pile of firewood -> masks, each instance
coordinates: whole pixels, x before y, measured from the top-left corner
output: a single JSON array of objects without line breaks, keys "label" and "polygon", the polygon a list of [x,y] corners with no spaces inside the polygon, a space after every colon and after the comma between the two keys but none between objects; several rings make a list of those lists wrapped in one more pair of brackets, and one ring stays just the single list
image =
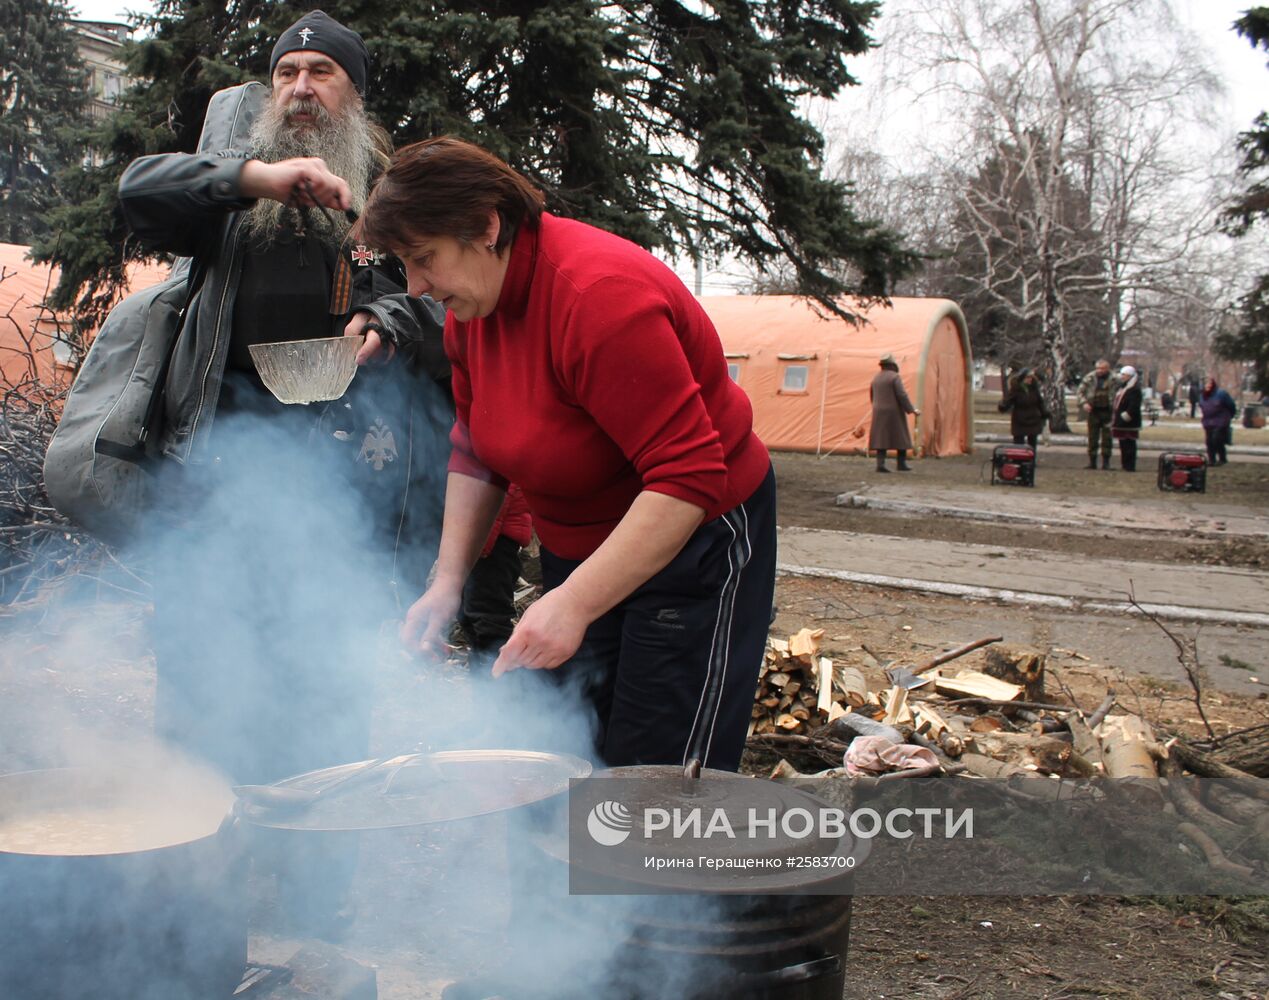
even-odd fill
[{"label": "pile of firewood", "polygon": [[804,733],[826,721],[832,721],[849,710],[866,704],[870,696],[865,678],[859,670],[845,665],[835,665],[830,658],[818,656],[819,641],[824,631],[804,628],[785,641],[770,636],[755,698],[749,734]]},{"label": "pile of firewood", "polygon": [[[788,639],[770,638],[754,706],[747,747],[778,754],[782,758],[769,777],[813,790],[818,782],[844,780],[843,760],[852,740],[867,734],[933,751],[943,774],[1005,781],[1012,794],[1052,801],[1107,779],[1145,807],[1175,812],[1185,836],[1200,847],[1213,868],[1237,875],[1269,860],[1269,785],[1255,776],[1264,773],[1269,750],[1269,726],[1257,726],[1205,745],[1158,734],[1144,717],[1119,709],[1113,690],[1093,712],[1049,699],[1045,693],[1045,655],[1037,650],[993,645],[999,638],[983,639],[915,666],[884,669],[881,678],[818,654],[820,631],[802,630]],[[1220,788],[1208,789],[1209,801],[1199,801],[1178,778],[1185,773],[1222,780]],[[948,669],[944,663],[986,645],[983,670]],[[899,770],[864,780],[892,780],[919,772]],[[803,771],[808,761],[821,761],[827,768],[813,773]],[[1237,861],[1232,848],[1245,854]]]}]

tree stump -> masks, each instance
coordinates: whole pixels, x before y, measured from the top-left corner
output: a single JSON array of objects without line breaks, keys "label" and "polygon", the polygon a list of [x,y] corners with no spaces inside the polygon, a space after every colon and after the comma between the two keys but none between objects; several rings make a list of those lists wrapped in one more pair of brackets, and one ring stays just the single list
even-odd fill
[{"label": "tree stump", "polygon": [[1037,650],[1022,647],[997,645],[987,648],[985,655],[983,672],[993,677],[1025,687],[1025,700],[1040,702],[1045,701],[1044,688],[1045,655]]}]

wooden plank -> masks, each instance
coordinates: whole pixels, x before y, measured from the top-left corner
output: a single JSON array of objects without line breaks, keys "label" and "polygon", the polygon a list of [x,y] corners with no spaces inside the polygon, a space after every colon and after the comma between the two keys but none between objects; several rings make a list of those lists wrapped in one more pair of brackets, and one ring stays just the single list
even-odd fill
[{"label": "wooden plank", "polygon": [[885,713],[882,720],[884,724],[896,726],[902,723],[911,721],[911,713],[906,706],[909,692],[907,688],[896,686],[886,691],[885,706]]},{"label": "wooden plank", "polygon": [[834,667],[833,678],[833,687],[844,695],[846,704],[850,707],[858,707],[868,703],[868,689],[867,682],[861,671],[856,668],[844,665],[838,665]]},{"label": "wooden plank", "polygon": [[1021,700],[1025,691],[1021,685],[1011,684],[975,671],[963,670],[954,677],[946,677],[941,674],[932,674],[935,687],[941,693],[964,697],[980,697],[1003,701]]},{"label": "wooden plank", "polygon": [[820,657],[818,661],[817,680],[817,711],[824,715],[828,715],[833,703],[834,665],[832,659],[825,657]]}]

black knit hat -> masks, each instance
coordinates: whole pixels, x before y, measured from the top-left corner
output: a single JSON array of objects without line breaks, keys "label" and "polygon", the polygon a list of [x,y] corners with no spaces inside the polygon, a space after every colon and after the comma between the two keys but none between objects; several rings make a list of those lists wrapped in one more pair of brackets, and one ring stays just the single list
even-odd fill
[{"label": "black knit hat", "polygon": [[281,34],[272,51],[270,65],[271,77],[281,57],[288,53],[301,50],[322,52],[335,60],[347,73],[358,93],[364,96],[369,72],[369,53],[360,35],[319,10],[304,15]]}]

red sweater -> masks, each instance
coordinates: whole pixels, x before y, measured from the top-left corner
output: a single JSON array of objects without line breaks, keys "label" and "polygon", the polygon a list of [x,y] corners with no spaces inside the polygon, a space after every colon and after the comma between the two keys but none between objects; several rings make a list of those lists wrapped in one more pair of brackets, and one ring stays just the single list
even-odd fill
[{"label": "red sweater", "polygon": [[766,476],[771,459],[752,429],[752,408],[743,391],[729,379],[719,337],[703,309],[669,268],[639,247],[594,227],[545,214],[536,230],[524,226],[511,247],[509,265],[497,305],[488,317],[464,323],[447,318],[444,345],[452,363],[456,414],[450,470],[503,485],[510,480],[522,488],[543,546],[563,558],[584,559],[604,541],[642,490],[663,493],[702,507],[714,519],[747,499]]},{"label": "red sweater", "polygon": [[528,546],[532,538],[532,525],[531,516],[521,490],[513,483],[508,486],[507,493],[498,513],[490,533],[480,554],[482,558],[488,556],[492,551],[499,537],[505,536],[513,540],[522,548]]}]

